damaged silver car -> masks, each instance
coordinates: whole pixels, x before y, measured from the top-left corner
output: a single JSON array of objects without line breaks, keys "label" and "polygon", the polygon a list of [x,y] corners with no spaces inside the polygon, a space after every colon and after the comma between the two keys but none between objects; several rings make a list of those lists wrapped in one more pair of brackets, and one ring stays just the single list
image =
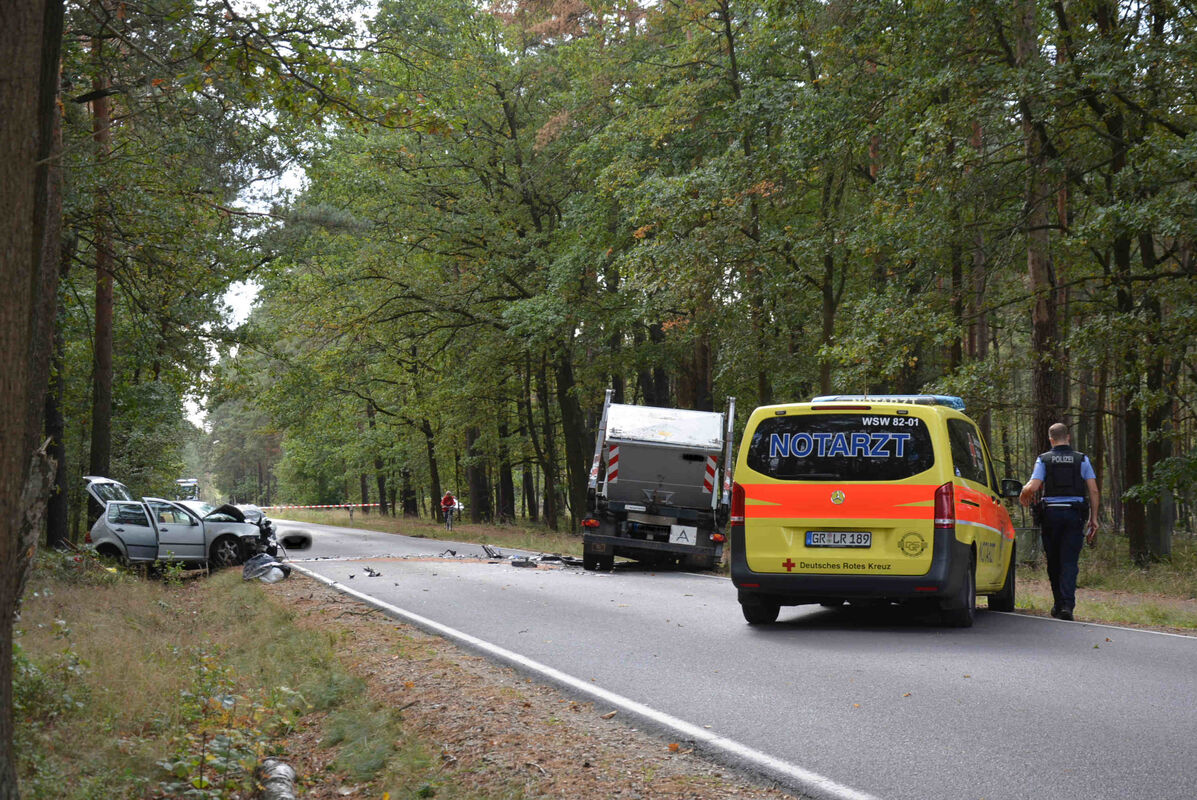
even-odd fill
[{"label": "damaged silver car", "polygon": [[87,490],[105,509],[87,535],[85,543],[99,554],[115,558],[127,564],[151,563],[157,561],[176,561],[208,564],[213,567],[237,566],[258,553],[277,554],[277,547],[270,521],[263,516],[257,523],[248,522],[243,512],[234,505],[213,506],[199,501],[175,501],[150,497],[134,500],[124,486],[108,479],[90,479]]}]

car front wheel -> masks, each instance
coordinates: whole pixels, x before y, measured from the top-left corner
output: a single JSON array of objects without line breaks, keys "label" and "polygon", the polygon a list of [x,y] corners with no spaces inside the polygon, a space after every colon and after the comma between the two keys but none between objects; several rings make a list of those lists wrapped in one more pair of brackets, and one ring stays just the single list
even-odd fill
[{"label": "car front wheel", "polygon": [[215,568],[234,566],[240,563],[243,559],[241,544],[235,536],[221,536],[212,546],[210,556],[211,565]]}]

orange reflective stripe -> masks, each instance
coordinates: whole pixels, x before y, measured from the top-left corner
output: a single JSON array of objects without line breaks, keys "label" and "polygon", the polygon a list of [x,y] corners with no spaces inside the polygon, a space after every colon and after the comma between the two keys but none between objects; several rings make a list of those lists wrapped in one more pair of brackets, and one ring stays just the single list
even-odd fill
[{"label": "orange reflective stripe", "polygon": [[[984,525],[986,522],[983,511],[984,505],[989,502],[989,498],[984,494],[963,485],[955,485],[956,501],[956,516],[958,521],[978,523]],[[967,503],[961,501],[970,501]]]},{"label": "orange reflective stripe", "polygon": [[[750,519],[829,518],[925,519],[933,513],[934,493],[938,485],[902,484],[836,485],[787,483],[783,484],[747,484],[743,486],[745,493],[745,516]],[[842,496],[842,502],[833,502],[833,494]]]}]

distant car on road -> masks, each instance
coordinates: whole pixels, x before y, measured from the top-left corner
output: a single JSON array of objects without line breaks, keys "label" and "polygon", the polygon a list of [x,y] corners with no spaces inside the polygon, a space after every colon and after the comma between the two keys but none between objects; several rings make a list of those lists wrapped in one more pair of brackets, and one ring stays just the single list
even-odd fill
[{"label": "distant car on road", "polygon": [[87,490],[106,508],[87,535],[86,544],[97,552],[131,564],[160,561],[205,562],[215,567],[236,565],[261,552],[270,552],[276,547],[268,520],[265,524],[248,522],[244,513],[234,505],[217,506],[194,500],[175,501],[150,497],[134,500],[126,487],[109,479],[92,477]]}]

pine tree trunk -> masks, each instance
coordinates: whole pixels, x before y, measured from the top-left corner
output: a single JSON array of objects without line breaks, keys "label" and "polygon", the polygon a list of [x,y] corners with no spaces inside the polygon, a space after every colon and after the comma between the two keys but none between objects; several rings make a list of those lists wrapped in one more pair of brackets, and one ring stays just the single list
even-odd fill
[{"label": "pine tree trunk", "polygon": [[45,397],[48,385],[58,271],[61,211],[54,129],[63,5],[52,0],[38,3],[5,2],[0,27],[0,50],[6,57],[4,81],[0,81],[0,148],[4,156],[0,169],[0,194],[6,212],[0,216],[0,258],[7,288],[0,298],[0,407],[6,410],[0,417],[0,800],[17,800],[19,792],[13,743],[13,622],[40,534],[54,466],[44,454],[39,455]]},{"label": "pine tree trunk", "polygon": [[475,426],[466,429],[466,448],[468,463],[466,467],[466,476],[469,489],[470,507],[470,517],[472,522],[477,523],[485,521],[490,522],[493,518],[492,504],[489,487],[484,466],[477,448],[477,443],[480,437],[480,430]]},{"label": "pine tree trunk", "polygon": [[[100,189],[94,199],[93,224],[96,280],[94,318],[91,432],[89,470],[92,475],[109,476],[111,453],[111,428],[113,381],[114,259],[109,213],[103,193]],[[111,116],[108,96],[102,96],[92,101],[93,133],[97,165],[102,166],[109,156]],[[93,91],[102,92],[109,86],[102,67],[103,41],[98,35],[92,42],[92,52],[97,65],[97,76],[93,81]]]},{"label": "pine tree trunk", "polygon": [[585,417],[575,390],[572,365],[567,356],[562,355],[556,363],[556,387],[558,404],[561,412],[566,461],[567,490],[572,529],[586,509],[587,481],[589,474],[587,436]]},{"label": "pine tree trunk", "polygon": [[509,449],[507,442],[509,431],[506,420],[499,425],[498,431],[500,439],[497,490],[497,509],[499,521],[506,523],[513,523],[516,517],[514,479]]},{"label": "pine tree trunk", "polygon": [[429,469],[430,489],[431,502],[429,511],[432,517],[436,518],[439,513],[439,500],[443,495],[436,454],[434,433],[430,421],[426,419],[421,419],[421,430],[424,435]]}]

